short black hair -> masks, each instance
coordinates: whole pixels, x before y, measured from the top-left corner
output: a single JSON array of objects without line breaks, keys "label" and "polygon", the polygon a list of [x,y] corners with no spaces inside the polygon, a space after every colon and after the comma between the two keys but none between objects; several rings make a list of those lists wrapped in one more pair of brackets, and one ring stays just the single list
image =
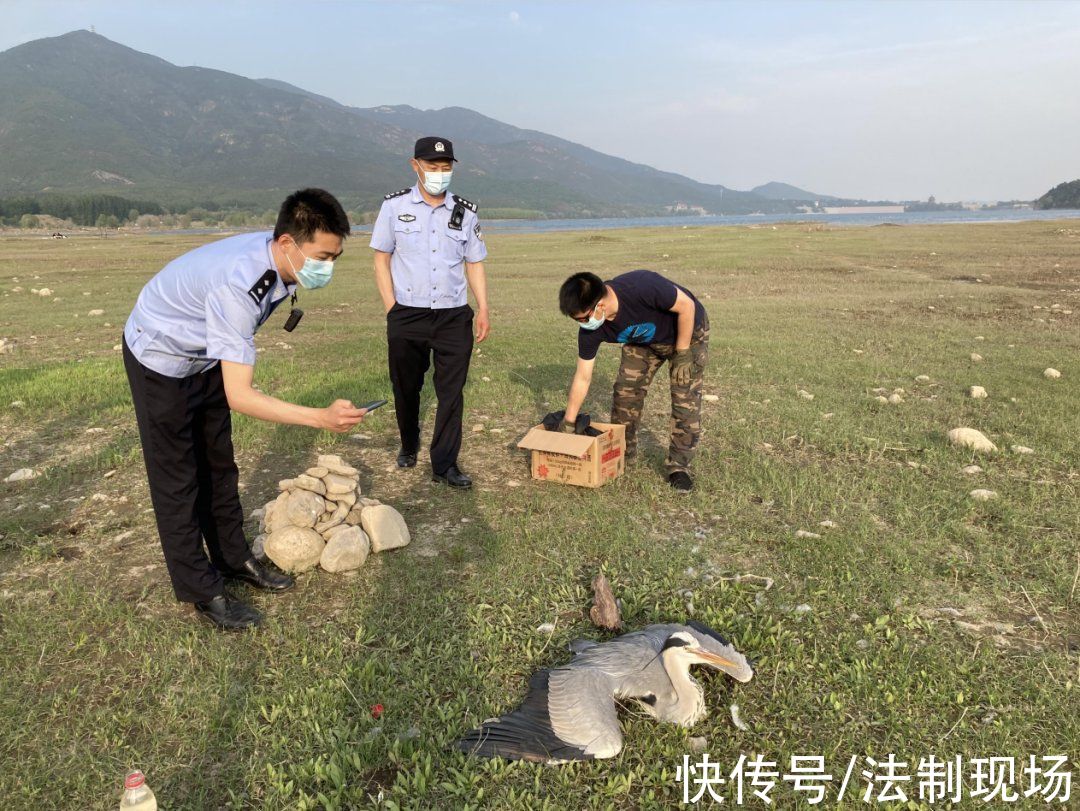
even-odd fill
[{"label": "short black hair", "polygon": [[591,309],[605,295],[605,285],[599,276],[589,272],[580,272],[568,277],[559,290],[559,304],[561,312],[565,315],[572,317],[583,313]]},{"label": "short black hair", "polygon": [[327,232],[345,238],[349,235],[350,227],[347,214],[337,199],[327,191],[315,187],[297,191],[288,196],[280,208],[273,236],[276,239],[285,234],[289,234],[299,243],[312,242],[317,231]]}]

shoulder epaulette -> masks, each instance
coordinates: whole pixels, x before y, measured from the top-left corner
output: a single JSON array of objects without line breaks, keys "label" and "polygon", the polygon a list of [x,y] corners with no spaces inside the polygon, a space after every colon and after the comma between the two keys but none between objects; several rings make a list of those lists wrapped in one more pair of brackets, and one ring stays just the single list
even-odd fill
[{"label": "shoulder epaulette", "polygon": [[278,274],[272,269],[268,269],[255,283],[248,291],[249,297],[254,301],[257,306],[261,306],[263,301],[276,285]]},{"label": "shoulder epaulette", "polygon": [[384,200],[390,200],[403,195],[408,194],[411,190],[410,188],[406,188],[395,192],[384,195]]},{"label": "shoulder epaulette", "polygon": [[455,194],[453,194],[452,197],[455,203],[459,203],[463,205],[475,213],[478,211],[478,205],[466,199]]}]

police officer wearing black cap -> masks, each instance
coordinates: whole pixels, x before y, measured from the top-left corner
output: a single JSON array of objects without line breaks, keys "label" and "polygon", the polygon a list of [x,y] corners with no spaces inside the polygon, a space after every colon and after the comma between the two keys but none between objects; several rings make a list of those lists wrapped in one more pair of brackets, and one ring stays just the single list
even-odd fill
[{"label": "police officer wearing black cap", "polygon": [[[413,187],[385,195],[369,246],[375,250],[374,266],[377,285],[387,313],[388,360],[401,443],[397,461],[400,468],[416,465],[420,439],[419,406],[425,372],[434,358],[434,384],[438,401],[430,453],[434,481],[458,488],[471,488],[472,481],[457,465],[462,435],[463,396],[473,345],[484,340],[490,330],[484,260],[487,253],[477,215],[477,205],[457,195],[447,193],[455,160],[452,143],[446,138],[425,137],[416,141],[411,165],[419,180]],[[477,304],[475,313],[467,302],[470,287]]]}]

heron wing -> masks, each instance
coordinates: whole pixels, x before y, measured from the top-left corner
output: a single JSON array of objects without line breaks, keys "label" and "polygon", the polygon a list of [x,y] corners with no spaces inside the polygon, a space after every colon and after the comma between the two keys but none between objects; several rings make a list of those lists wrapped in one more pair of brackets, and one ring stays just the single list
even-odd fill
[{"label": "heron wing", "polygon": [[581,638],[570,641],[568,645],[569,650],[576,655],[583,653],[585,651],[595,647],[601,643],[595,642],[597,641]]},{"label": "heron wing", "polygon": [[519,708],[466,734],[456,744],[458,749],[477,756],[553,763],[609,757],[621,750],[622,741],[610,681],[604,674],[572,668],[539,671],[531,677],[529,693]]},{"label": "heron wing", "polygon": [[587,755],[598,758],[612,757],[622,749],[622,736],[615,705],[615,683],[607,673],[593,668],[577,667],[563,667],[550,672],[548,706],[553,730],[560,739],[582,748]]}]

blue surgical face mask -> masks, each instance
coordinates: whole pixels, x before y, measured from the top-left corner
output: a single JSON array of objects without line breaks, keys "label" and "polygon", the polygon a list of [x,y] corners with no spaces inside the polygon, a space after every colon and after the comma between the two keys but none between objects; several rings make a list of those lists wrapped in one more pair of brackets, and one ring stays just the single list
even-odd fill
[{"label": "blue surgical face mask", "polygon": [[450,184],[453,172],[452,171],[424,171],[424,176],[423,185],[430,195],[439,195],[445,192],[448,188]]},{"label": "blue surgical face mask", "polygon": [[290,257],[286,254],[298,282],[304,289],[317,289],[325,286],[331,281],[334,262],[330,260],[316,260],[308,257],[300,251],[305,258],[304,265],[297,271]]},{"label": "blue surgical face mask", "polygon": [[606,319],[603,317],[598,318],[594,315],[590,315],[589,319],[586,323],[580,324],[581,328],[592,331],[598,329],[603,324]]}]

